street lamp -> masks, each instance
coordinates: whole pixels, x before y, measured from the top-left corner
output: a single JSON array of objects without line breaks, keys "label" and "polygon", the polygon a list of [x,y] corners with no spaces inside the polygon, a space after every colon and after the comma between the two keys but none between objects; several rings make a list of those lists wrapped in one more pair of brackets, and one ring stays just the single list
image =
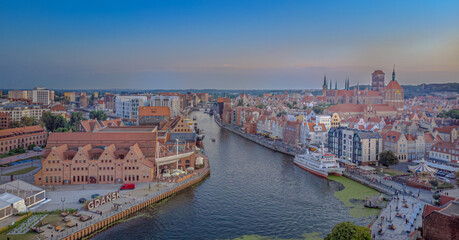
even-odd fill
[{"label": "street lamp", "polygon": [[64,198],[66,197],[61,197],[62,207],[62,211],[64,211],[64,203],[66,199]]}]

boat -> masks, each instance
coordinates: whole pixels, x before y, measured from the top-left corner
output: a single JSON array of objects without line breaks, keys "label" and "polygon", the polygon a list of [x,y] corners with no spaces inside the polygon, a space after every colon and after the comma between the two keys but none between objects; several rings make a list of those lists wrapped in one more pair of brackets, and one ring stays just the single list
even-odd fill
[{"label": "boat", "polygon": [[211,139],[213,143],[214,142],[217,140],[214,138]]},{"label": "boat", "polygon": [[330,153],[326,153],[323,147],[315,151],[309,151],[307,148],[305,153],[296,155],[294,159],[294,164],[303,169],[311,173],[321,177],[327,178],[329,174],[333,175],[342,176],[343,169],[339,168],[339,164],[335,155]]}]

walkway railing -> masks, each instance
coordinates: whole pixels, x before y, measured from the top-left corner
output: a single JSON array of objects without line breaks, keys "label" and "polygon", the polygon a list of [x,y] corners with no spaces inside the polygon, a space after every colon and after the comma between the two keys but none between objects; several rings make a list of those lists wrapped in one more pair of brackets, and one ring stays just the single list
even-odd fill
[{"label": "walkway railing", "polygon": [[92,219],[86,222],[78,223],[78,226],[72,228],[63,232],[59,239],[67,237],[81,230],[89,227],[94,224],[109,218],[126,210],[148,201],[149,200],[157,197],[170,191],[194,181],[209,173],[209,169],[206,170],[199,173],[192,177],[180,182],[174,184],[166,188],[155,192],[146,197],[139,199],[131,203],[123,204],[122,209],[114,210],[108,213],[104,214],[100,216],[96,216]]}]

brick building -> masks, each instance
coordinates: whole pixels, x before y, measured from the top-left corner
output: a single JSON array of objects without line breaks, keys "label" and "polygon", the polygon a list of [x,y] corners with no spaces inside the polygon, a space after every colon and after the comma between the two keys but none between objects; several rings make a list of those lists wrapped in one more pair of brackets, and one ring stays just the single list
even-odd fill
[{"label": "brick building", "polygon": [[301,127],[301,123],[296,121],[287,121],[285,128],[283,132],[283,142],[291,146],[298,147],[299,147],[300,139]]},{"label": "brick building", "polygon": [[455,201],[452,201],[446,204],[446,206],[442,208],[429,205],[426,205],[424,212],[423,217],[422,231],[423,239],[434,240],[444,240],[459,239],[459,203],[457,198]]},{"label": "brick building", "polygon": [[1,113],[0,111],[0,129],[7,129],[9,128],[9,124],[11,120],[10,114],[8,113]]},{"label": "brick building", "polygon": [[148,107],[142,106],[140,107],[139,108],[139,125],[154,125],[159,126],[159,125],[162,121],[166,121],[170,120],[171,116],[171,111],[169,107],[167,106],[154,106]]},{"label": "brick building", "polygon": [[10,150],[15,149],[20,147],[25,148],[34,143],[36,146],[40,146],[46,143],[47,137],[47,133],[40,124],[35,126],[31,126],[25,127],[0,130],[0,153],[4,154],[9,152]]},{"label": "brick building", "polygon": [[80,184],[97,183],[145,182],[153,180],[155,171],[156,145],[157,133],[156,128],[151,129],[126,127],[122,129],[118,128],[107,128],[105,132],[101,131],[89,133],[80,132],[66,133],[51,133],[49,137],[44,156],[42,160],[42,168],[35,175],[35,185],[44,185]]}]

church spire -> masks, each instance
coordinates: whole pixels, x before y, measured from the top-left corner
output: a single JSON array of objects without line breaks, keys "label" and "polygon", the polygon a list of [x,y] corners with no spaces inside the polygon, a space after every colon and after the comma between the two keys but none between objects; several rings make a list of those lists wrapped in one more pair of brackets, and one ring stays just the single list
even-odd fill
[{"label": "church spire", "polygon": [[327,90],[328,86],[327,85],[326,74],[324,74],[324,78],[323,87],[325,87]]},{"label": "church spire", "polygon": [[335,81],[335,90],[337,90],[337,81]]},{"label": "church spire", "polygon": [[392,81],[395,81],[395,65],[394,63],[392,77]]}]

